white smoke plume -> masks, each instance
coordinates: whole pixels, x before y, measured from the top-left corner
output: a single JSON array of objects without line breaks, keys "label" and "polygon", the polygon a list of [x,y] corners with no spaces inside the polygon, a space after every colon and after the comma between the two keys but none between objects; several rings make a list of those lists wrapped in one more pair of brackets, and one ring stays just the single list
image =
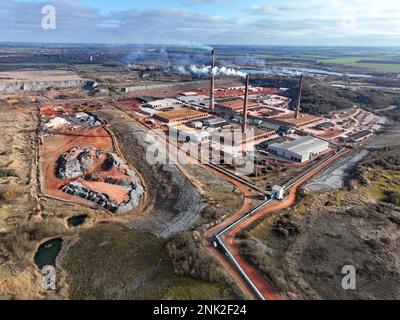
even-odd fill
[{"label": "white smoke plume", "polygon": [[189,70],[188,72],[184,66],[178,66],[180,67],[176,67],[178,68],[176,69],[179,74],[185,75],[189,75],[190,74]]},{"label": "white smoke plume", "polygon": [[[215,67],[211,70],[211,66],[199,66],[191,64],[189,68],[190,72],[193,74],[201,76],[205,76],[213,74],[216,76],[232,76],[245,77],[246,75],[245,73],[238,70],[232,69],[234,68],[220,67]],[[185,67],[180,67],[179,66],[178,71],[183,74],[187,74],[187,71]]]},{"label": "white smoke plume", "polygon": [[245,77],[247,75],[243,72],[239,71],[232,68],[222,67],[214,67],[212,71],[214,75],[218,75],[233,76]]},{"label": "white smoke plume", "polygon": [[207,45],[196,43],[191,43],[190,46],[192,48],[196,48],[208,51],[212,51],[213,49],[213,47]]},{"label": "white smoke plume", "polygon": [[191,42],[181,41],[177,41],[179,42],[175,42],[168,45],[171,47],[176,47],[187,48],[204,50],[208,51],[212,51],[214,47],[196,42]]},{"label": "white smoke plume", "polygon": [[199,75],[205,75],[210,74],[210,71],[211,67],[209,66],[203,66],[199,67],[195,65],[192,64],[190,67],[190,71],[194,74]]}]

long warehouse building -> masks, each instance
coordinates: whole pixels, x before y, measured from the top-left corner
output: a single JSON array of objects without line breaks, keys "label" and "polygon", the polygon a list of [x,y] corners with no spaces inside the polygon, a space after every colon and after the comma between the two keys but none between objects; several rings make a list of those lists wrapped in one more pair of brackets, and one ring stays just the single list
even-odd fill
[{"label": "long warehouse building", "polygon": [[329,142],[324,140],[309,136],[305,136],[307,137],[302,137],[293,141],[282,143],[281,144],[277,143],[272,144],[268,147],[268,151],[270,154],[280,156],[289,160],[301,163],[305,162],[320,154],[329,149]]},{"label": "long warehouse building", "polygon": [[201,112],[193,109],[185,108],[176,108],[176,109],[169,111],[155,113],[153,117],[163,122],[168,123],[178,123],[192,121],[209,117],[209,114],[205,112]]},{"label": "long warehouse building", "polygon": [[157,110],[169,109],[172,108],[182,105],[182,102],[178,100],[174,99],[167,98],[165,99],[151,101],[145,104],[144,107],[151,108]]}]

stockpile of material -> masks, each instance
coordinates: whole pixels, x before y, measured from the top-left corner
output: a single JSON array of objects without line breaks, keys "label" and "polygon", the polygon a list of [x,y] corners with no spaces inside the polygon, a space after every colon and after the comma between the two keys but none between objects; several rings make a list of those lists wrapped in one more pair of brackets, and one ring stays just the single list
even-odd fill
[{"label": "stockpile of material", "polygon": [[44,125],[45,129],[59,129],[61,128],[70,126],[70,122],[63,118],[59,117],[56,117],[50,120]]}]

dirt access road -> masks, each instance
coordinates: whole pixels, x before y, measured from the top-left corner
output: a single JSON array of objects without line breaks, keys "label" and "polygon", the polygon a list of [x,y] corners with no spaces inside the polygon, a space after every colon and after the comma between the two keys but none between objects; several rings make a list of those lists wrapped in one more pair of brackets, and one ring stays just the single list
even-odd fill
[{"label": "dirt access road", "polygon": [[[297,192],[300,186],[331,163],[348,152],[347,150],[330,159],[322,166],[311,174],[302,179],[293,186],[290,191],[288,196],[282,201],[275,200],[255,214],[236,226],[226,233],[223,237],[224,242],[230,252],[266,300],[280,300],[289,298],[289,295],[278,293],[264,276],[253,266],[243,258],[240,254],[236,237],[240,232],[265,215],[293,206],[296,202]],[[248,294],[249,290],[254,298],[256,296],[251,290],[238,271],[231,264],[224,255],[221,254],[219,250],[213,248],[210,241],[213,235],[219,232],[242,216],[247,212],[240,211],[220,225],[217,226],[208,231],[205,238],[208,243],[206,246],[227,269],[239,284],[241,288],[245,288],[244,293]],[[231,181],[239,186],[237,181]],[[242,286],[244,282],[245,287]],[[238,282],[238,276],[240,279]]]},{"label": "dirt access road", "polygon": [[253,197],[256,195],[254,191],[242,183],[224,174],[205,165],[202,165],[205,169],[221,176],[228,181],[233,184],[243,193],[244,197],[244,201],[242,206],[240,210],[220,224],[208,230],[205,234],[203,240],[203,245],[215,259],[224,266],[227,271],[234,279],[245,295],[247,297],[251,299],[256,299],[256,297],[246,282],[234,266],[231,265],[224,254],[219,250],[213,247],[212,242],[212,237],[217,233],[221,231],[228,226],[247,213],[251,209],[253,202]]}]

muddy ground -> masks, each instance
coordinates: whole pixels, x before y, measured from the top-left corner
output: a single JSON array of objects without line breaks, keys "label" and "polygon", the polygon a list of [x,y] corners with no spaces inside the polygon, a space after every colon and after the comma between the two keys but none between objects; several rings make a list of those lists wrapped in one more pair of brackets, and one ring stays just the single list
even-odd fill
[{"label": "muddy ground", "polygon": [[58,178],[55,173],[59,157],[63,154],[67,152],[72,148],[76,146],[91,146],[109,152],[113,151],[112,141],[107,132],[101,127],[91,129],[83,129],[75,132],[57,133],[52,136],[45,138],[40,154],[40,159],[41,171],[43,176],[42,181],[42,189],[45,194],[56,198],[83,204],[93,206],[93,203],[85,199],[67,194],[60,189],[68,182]]}]

